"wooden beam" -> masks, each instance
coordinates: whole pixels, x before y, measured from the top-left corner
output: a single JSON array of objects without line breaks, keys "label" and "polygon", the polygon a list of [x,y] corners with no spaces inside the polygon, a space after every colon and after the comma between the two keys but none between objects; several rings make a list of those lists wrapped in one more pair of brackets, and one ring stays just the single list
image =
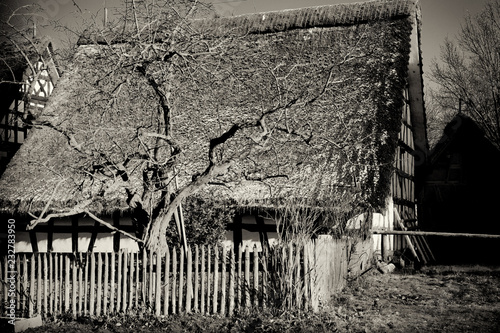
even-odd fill
[{"label": "wooden beam", "polygon": [[485,238],[500,239],[500,235],[488,234],[483,234],[461,233],[440,232],[420,231],[411,231],[389,230],[371,230],[372,234],[389,235],[398,235],[431,236],[454,237],[480,238]]}]

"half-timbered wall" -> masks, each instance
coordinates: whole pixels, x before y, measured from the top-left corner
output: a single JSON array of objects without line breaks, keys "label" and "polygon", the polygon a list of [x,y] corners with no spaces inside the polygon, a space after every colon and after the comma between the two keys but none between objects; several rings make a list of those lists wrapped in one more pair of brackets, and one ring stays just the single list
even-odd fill
[{"label": "half-timbered wall", "polygon": [[[19,229],[16,233],[16,252],[22,253],[41,252],[43,253],[48,252],[69,253],[80,252],[110,252],[124,250],[136,253],[139,249],[138,244],[132,239],[124,235],[117,232],[111,232],[111,230],[90,218],[89,217],[78,217],[54,219],[47,223],[39,224],[31,231],[25,231],[25,222],[15,226]],[[115,215],[108,217],[102,217],[104,221],[116,226],[125,231],[134,235],[134,227],[130,217]]]},{"label": "half-timbered wall", "polygon": [[[391,185],[394,207],[398,212],[406,228],[412,228],[416,226],[415,181],[415,150],[413,129],[409,104],[406,102],[402,114],[401,128],[398,139],[398,145],[396,153],[396,157],[394,163],[394,172]],[[396,236],[394,239],[394,249],[403,249],[406,245],[403,236]],[[405,89],[405,100],[408,101],[408,91]],[[399,225],[394,229],[400,229]]]},{"label": "half-timbered wall", "polygon": [[23,76],[23,84],[19,84],[20,88],[14,96],[9,96],[12,100],[7,110],[0,110],[0,175],[8,162],[23,143],[28,134],[28,127],[18,118],[21,116],[28,116],[28,111],[33,115],[39,115],[49,98],[59,77],[58,72],[54,63],[49,55],[47,59],[40,58],[34,65],[35,73],[31,73],[31,69],[27,69]]}]

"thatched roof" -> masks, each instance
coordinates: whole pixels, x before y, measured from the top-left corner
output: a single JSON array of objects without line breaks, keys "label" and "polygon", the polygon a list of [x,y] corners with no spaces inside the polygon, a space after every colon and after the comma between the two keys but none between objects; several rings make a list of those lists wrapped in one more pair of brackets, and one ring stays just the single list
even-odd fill
[{"label": "thatched roof", "polygon": [[[319,202],[339,202],[349,194],[357,204],[380,207],[388,195],[393,162],[407,82],[411,32],[415,25],[418,8],[416,1],[394,0],[316,7],[191,22],[193,29],[200,31],[198,38],[224,45],[225,57],[202,51],[188,67],[184,61],[179,61],[169,77],[170,100],[173,105],[173,134],[183,150],[178,169],[181,186],[206,167],[207,142],[236,122],[255,121],[266,110],[295,101],[268,120],[292,130],[277,129],[265,144],[255,145],[252,140],[257,133],[241,132],[218,152],[222,159],[234,158],[235,162],[228,173],[213,181],[227,186],[209,185],[201,193],[215,200],[254,206],[277,203],[289,197],[310,199]],[[116,60],[109,49],[94,45],[80,45],[71,66],[61,79],[41,120],[49,120],[64,131],[76,133],[77,140],[95,152],[95,158],[100,159],[99,150],[105,150],[111,159],[131,153],[141,144],[134,139],[138,127],[147,130],[156,126],[158,119],[150,112],[157,109],[157,96],[144,88],[148,84],[138,76],[132,80],[126,79],[128,69],[112,69]],[[90,203],[91,210],[98,213],[127,209],[123,180],[118,180],[111,186],[104,188],[97,177],[88,175],[93,162],[69,146],[67,137],[51,128],[43,127],[34,131],[12,161],[0,182],[0,201],[5,210],[20,212],[39,211],[50,201],[52,210],[64,209],[76,204]],[[115,86],[115,96],[93,95],[102,85]],[[127,181],[141,188],[139,162]]]}]

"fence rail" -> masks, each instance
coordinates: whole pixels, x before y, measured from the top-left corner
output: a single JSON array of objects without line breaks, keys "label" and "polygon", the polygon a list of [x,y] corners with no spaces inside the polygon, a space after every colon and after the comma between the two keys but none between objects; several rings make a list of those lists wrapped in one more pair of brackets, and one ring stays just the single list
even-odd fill
[{"label": "fence rail", "polygon": [[[8,265],[7,257],[2,258],[0,270],[3,285],[0,289],[1,310],[4,315],[11,301],[15,298],[16,316],[53,315],[70,312],[74,317],[85,315],[96,316],[129,311],[135,309],[146,309],[158,316],[179,313],[198,312],[204,314],[231,314],[236,310],[247,309],[252,307],[283,306],[317,310],[321,301],[344,286],[350,249],[349,240],[313,240],[299,245],[275,247],[263,252],[248,248],[237,253],[224,247],[200,246],[189,247],[186,254],[182,248],[169,248],[163,255],[144,251],[140,253],[58,253],[16,254],[15,268]],[[14,298],[9,294],[11,282],[16,284],[16,294]]]}]

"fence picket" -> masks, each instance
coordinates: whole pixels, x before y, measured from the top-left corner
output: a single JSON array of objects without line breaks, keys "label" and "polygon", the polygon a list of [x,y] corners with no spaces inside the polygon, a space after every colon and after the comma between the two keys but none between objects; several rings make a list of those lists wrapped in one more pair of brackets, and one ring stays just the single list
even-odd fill
[{"label": "fence picket", "polygon": [[42,258],[40,253],[39,253],[37,254],[36,255],[37,277],[37,284],[36,307],[36,311],[38,314],[42,314],[42,306],[41,302],[42,296],[42,269],[41,271],[42,262],[41,258]]},{"label": "fence picket", "polygon": [[258,254],[258,250],[256,246],[254,246],[253,253],[253,287],[254,307],[258,307],[259,302],[258,297],[258,285],[259,287],[258,280],[259,271]]},{"label": "fence picket", "polygon": [[175,314],[176,312],[176,291],[177,271],[177,252],[176,247],[173,247],[172,250],[172,293],[171,297],[172,301],[171,306],[172,313]]},{"label": "fence picket", "polygon": [[215,315],[217,313],[218,297],[218,280],[219,276],[218,274],[219,270],[218,265],[219,267],[219,250],[217,246],[214,246],[214,254],[215,254],[213,270],[214,271],[213,284],[213,299],[212,303],[213,307],[212,311]]},{"label": "fence picket", "polygon": [[229,288],[228,292],[229,294],[229,304],[228,315],[232,315],[235,308],[235,277],[236,279],[235,272],[235,256],[234,247],[231,247],[230,252],[230,259]]},{"label": "fence picket", "polygon": [[35,256],[33,253],[30,258],[30,280],[29,295],[28,304],[29,302],[28,309],[28,317],[32,317],[34,312],[35,292]]},{"label": "fence picket", "polygon": [[170,277],[170,251],[168,247],[167,246],[165,253],[165,263],[164,274],[165,278],[164,285],[164,315],[167,316],[168,314],[168,305],[169,297]]},{"label": "fence picket", "polygon": [[115,309],[114,304],[115,306],[115,277],[116,273],[115,268],[116,257],[116,253],[112,253],[110,259],[110,297],[109,301],[110,305],[109,310],[110,313],[114,313]]},{"label": "fence picket", "polygon": [[206,282],[205,275],[205,246],[201,244],[201,296],[201,306],[200,304],[201,309],[201,313],[204,314],[205,312],[205,290],[206,292],[205,283]]},{"label": "fence picket", "polygon": [[128,304],[129,308],[132,308],[134,299],[133,299],[136,288],[135,286],[134,288],[134,274],[135,270],[134,261],[134,253],[129,253],[129,287],[128,300]]},{"label": "fence picket", "polygon": [[198,312],[199,310],[199,303],[198,305],[199,299],[199,249],[198,245],[195,245],[195,259],[194,266],[195,264],[194,283],[194,312]]},{"label": "fence picket", "polygon": [[52,253],[48,253],[48,268],[49,276],[48,274],[49,288],[48,292],[49,298],[49,312],[53,314],[54,312],[54,293],[53,291],[54,287],[54,283],[55,283],[57,279],[53,276],[53,271],[55,267],[53,263],[53,255]]},{"label": "fence picket", "polygon": [[108,298],[109,278],[109,257],[108,253],[104,253],[104,272],[103,283],[104,287],[103,292],[103,314],[106,315],[108,311],[107,306],[108,308]]},{"label": "fence picket", "polygon": [[250,250],[248,246],[246,246],[245,251],[245,286],[244,284],[245,292],[245,306],[247,309],[250,308],[251,303],[250,296]]},{"label": "fence picket", "polygon": [[182,313],[183,309],[183,305],[184,291],[183,293],[184,287],[184,257],[185,259],[184,247],[180,247],[180,252],[179,257],[180,261],[179,268],[179,275],[178,282],[179,280],[178,287],[179,285],[178,298],[178,313]]},{"label": "fence picket", "polygon": [[211,276],[212,272],[211,263],[211,246],[207,246],[207,292],[206,297],[207,295],[206,304],[206,312],[210,314],[210,307],[211,287]]},{"label": "fence picket", "polygon": [[122,290],[122,261],[123,252],[119,251],[117,254],[117,269],[116,273],[117,279],[116,288],[117,286],[116,297],[116,306],[115,308],[117,312],[119,312],[121,308]]},{"label": "fence picket", "polygon": [[127,304],[128,288],[127,284],[128,272],[128,251],[124,251],[123,254],[123,263],[122,268],[123,270],[122,275],[122,279],[119,280],[122,281],[123,286],[122,289],[122,311],[125,312],[127,311]]},{"label": "fence picket", "polygon": [[90,290],[89,309],[89,315],[92,316],[95,314],[95,262],[95,257],[93,252],[89,252],[90,258],[90,262],[89,260],[90,268]]},{"label": "fence picket", "polygon": [[161,312],[161,273],[161,269],[162,259],[160,253],[156,252],[156,276],[155,297],[155,312],[156,316],[160,316]]},{"label": "fence picket", "polygon": [[221,307],[220,314],[224,316],[225,315],[226,301],[226,275],[227,255],[227,251],[226,246],[222,246],[222,262],[221,273],[222,277],[221,282]]},{"label": "fence picket", "polygon": [[242,307],[241,303],[242,287],[242,255],[243,251],[240,246],[238,249],[238,259],[237,263],[236,280],[237,295],[236,302],[236,306],[238,310]]},{"label": "fence picket", "polygon": [[192,254],[191,247],[187,247],[187,263],[186,284],[186,313],[190,313],[191,311],[191,304],[193,295],[192,282]]}]

